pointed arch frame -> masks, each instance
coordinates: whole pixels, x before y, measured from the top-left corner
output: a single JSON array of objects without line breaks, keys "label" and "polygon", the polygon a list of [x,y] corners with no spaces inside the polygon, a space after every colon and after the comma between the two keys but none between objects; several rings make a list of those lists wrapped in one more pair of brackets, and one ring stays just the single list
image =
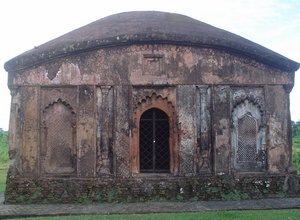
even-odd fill
[{"label": "pointed arch frame", "polygon": [[179,154],[178,141],[179,143],[178,136],[178,125],[177,120],[176,111],[174,106],[168,99],[154,93],[150,96],[148,96],[138,102],[134,109],[133,116],[133,124],[131,132],[131,170],[132,174],[136,174],[140,173],[140,148],[139,144],[140,130],[140,120],[143,113],[148,110],[152,108],[156,108],[166,113],[169,119],[169,141],[170,163],[170,173],[177,176],[179,169]]},{"label": "pointed arch frame", "polygon": [[[264,121],[264,112],[259,104],[249,99],[246,99],[234,106],[232,113],[232,130],[231,134],[232,146],[232,162],[233,170],[239,172],[261,172],[266,170],[266,142],[265,138],[266,134],[266,130]],[[239,137],[239,123],[242,119],[247,117],[255,121],[255,126],[256,132],[255,136],[256,142],[256,164],[254,168],[248,169],[244,166],[248,162],[244,162],[238,161]]]},{"label": "pointed arch frame", "polygon": [[[58,98],[58,99],[48,104],[42,111],[42,121],[41,135],[42,143],[43,143],[41,147],[41,172],[45,175],[76,175],[77,171],[77,156],[76,125],[76,114],[74,110],[70,104],[66,101],[60,98]],[[45,166],[47,166],[46,157],[47,152],[48,148],[48,123],[47,125],[45,116],[51,108],[58,104],[59,104],[63,105],[70,114],[71,117],[70,126],[71,131],[73,147],[71,151],[71,155],[72,163],[74,163],[74,171],[48,172]]]}]

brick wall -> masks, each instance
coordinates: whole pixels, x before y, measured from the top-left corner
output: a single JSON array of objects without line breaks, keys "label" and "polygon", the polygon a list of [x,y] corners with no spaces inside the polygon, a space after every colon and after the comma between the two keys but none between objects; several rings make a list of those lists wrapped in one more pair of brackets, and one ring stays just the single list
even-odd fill
[{"label": "brick wall", "polygon": [[232,200],[264,198],[269,197],[284,197],[290,195],[295,192],[288,191],[287,186],[292,181],[286,179],[285,176],[280,176],[242,177],[236,178],[225,176],[195,177],[144,178],[128,179],[65,179],[50,178],[40,179],[18,178],[10,177],[8,180],[5,202],[14,204],[33,203],[88,203],[115,202],[133,202],[156,201],[186,201],[209,200]]}]

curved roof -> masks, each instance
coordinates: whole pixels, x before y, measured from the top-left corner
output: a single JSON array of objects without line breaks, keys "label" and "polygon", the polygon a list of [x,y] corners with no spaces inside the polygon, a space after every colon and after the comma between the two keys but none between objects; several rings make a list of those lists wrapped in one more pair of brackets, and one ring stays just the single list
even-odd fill
[{"label": "curved roof", "polygon": [[136,44],[148,43],[169,44],[195,46],[220,49],[247,56],[261,62],[286,71],[296,71],[299,67],[299,63],[293,61],[281,55],[237,35],[183,15],[171,13],[150,11],[138,11],[136,12],[128,12],[112,15],[101,19],[75,30],[24,53],[6,62],[4,67],[8,71],[13,71],[22,69],[43,63],[55,58],[65,56],[71,54],[107,47]]}]

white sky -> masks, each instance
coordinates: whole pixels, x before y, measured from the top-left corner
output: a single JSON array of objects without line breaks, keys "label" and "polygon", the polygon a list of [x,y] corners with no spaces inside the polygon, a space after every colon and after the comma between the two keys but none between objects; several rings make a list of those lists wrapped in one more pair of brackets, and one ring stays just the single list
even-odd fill
[{"label": "white sky", "polygon": [[[22,53],[50,40],[82,26],[109,15],[125,11],[146,10],[153,10],[180,13],[234,33],[260,44],[300,63],[300,0],[188,0],[181,1],[171,0],[107,0],[103,1],[99,0],[0,0],[0,25],[1,29],[0,40],[0,98],[1,102],[0,115],[0,127],[7,131],[8,127],[10,104],[10,95],[7,86],[7,73],[4,69],[3,66],[6,61]],[[300,120],[300,71],[296,71],[295,86],[291,94],[291,108],[292,120]]]}]

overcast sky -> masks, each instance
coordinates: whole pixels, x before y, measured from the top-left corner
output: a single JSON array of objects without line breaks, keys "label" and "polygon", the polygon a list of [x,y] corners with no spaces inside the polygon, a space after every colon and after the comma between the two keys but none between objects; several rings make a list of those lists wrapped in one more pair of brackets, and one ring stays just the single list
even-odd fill
[{"label": "overcast sky", "polygon": [[[0,42],[0,91],[1,95],[0,122],[0,128],[7,130],[9,121],[10,97],[9,91],[7,88],[7,73],[4,69],[3,66],[6,61],[32,48],[75,29],[109,15],[125,11],[150,10],[172,12],[183,14],[234,33],[260,44],[293,60],[300,62],[300,0],[193,0],[178,1],[174,0],[108,0],[104,1],[98,0],[0,0],[0,25],[1,29]],[[295,86],[291,94],[291,108],[292,120],[300,120],[300,71],[296,72]]]}]

